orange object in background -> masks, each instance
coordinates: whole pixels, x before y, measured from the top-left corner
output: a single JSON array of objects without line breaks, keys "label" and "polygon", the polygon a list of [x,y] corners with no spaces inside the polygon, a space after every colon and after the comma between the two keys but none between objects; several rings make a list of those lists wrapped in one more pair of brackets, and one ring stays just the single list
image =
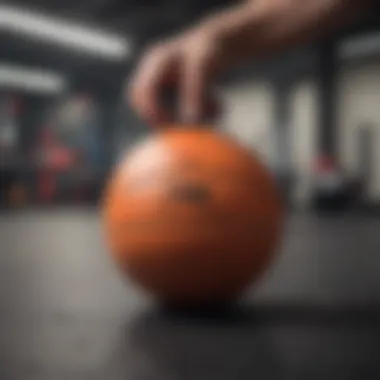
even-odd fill
[{"label": "orange object in background", "polygon": [[54,147],[49,154],[49,161],[50,167],[54,169],[56,171],[64,171],[70,169],[75,163],[75,156],[70,149],[62,147]]},{"label": "orange object in background", "polygon": [[104,203],[104,213],[106,232],[111,250],[116,261],[127,274],[149,292],[162,300],[175,303],[204,303],[222,301],[239,295],[246,287],[259,278],[272,262],[273,254],[280,237],[283,221],[283,208],[273,180],[267,170],[256,157],[228,137],[204,128],[189,128],[183,129],[175,127],[160,131],[137,146],[117,167],[108,187]]}]

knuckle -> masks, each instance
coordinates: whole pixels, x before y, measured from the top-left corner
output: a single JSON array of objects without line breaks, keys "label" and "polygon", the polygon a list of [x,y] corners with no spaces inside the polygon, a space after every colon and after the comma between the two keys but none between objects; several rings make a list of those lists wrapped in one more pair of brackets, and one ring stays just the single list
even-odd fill
[{"label": "knuckle", "polygon": [[164,59],[170,52],[171,51],[171,47],[170,43],[166,42],[160,42],[150,48],[149,55],[152,59],[159,61]]},{"label": "knuckle", "polygon": [[216,42],[212,36],[204,33],[200,33],[193,36],[190,40],[188,44],[188,53],[195,57],[199,60],[206,60],[213,56],[216,51]]}]

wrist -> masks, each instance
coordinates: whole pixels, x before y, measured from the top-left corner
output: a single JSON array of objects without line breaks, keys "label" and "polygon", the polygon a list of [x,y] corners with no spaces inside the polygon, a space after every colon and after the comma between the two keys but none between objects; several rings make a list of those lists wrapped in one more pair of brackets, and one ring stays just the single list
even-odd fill
[{"label": "wrist", "polygon": [[199,27],[206,31],[220,45],[223,52],[223,56],[228,65],[253,57],[258,57],[281,51],[293,46],[311,42],[331,33],[357,18],[360,18],[360,14],[367,9],[372,0],[272,0],[253,0],[214,15],[202,21]]}]

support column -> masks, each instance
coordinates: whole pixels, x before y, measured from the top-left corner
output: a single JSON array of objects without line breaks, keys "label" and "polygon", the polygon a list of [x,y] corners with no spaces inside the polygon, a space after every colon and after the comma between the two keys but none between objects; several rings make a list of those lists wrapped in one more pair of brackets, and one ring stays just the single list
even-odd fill
[{"label": "support column", "polygon": [[321,46],[320,49],[318,71],[318,81],[319,89],[320,109],[318,135],[318,150],[321,155],[327,155],[335,159],[337,156],[337,112],[337,64],[338,66],[337,60],[336,45],[335,41],[328,41]]},{"label": "support column", "polygon": [[287,201],[291,201],[292,194],[293,174],[290,151],[291,147],[290,140],[290,115],[289,92],[289,84],[285,81],[278,80],[276,84],[275,91],[275,97],[273,137],[275,142],[274,147],[274,169],[279,182],[279,186]]}]

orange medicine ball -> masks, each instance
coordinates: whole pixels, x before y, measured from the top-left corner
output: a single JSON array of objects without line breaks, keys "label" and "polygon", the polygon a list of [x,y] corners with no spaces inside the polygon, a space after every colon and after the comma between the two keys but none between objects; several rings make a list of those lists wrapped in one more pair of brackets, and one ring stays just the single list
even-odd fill
[{"label": "orange medicine ball", "polygon": [[263,164],[250,152],[225,135],[205,128],[180,128],[174,127],[157,132],[139,144],[123,159],[114,172],[106,192],[104,203],[104,214],[106,233],[111,250],[116,261],[130,278],[160,300],[172,302],[214,302],[235,297],[259,277],[270,264],[282,230],[283,214],[282,205],[273,180]]}]

